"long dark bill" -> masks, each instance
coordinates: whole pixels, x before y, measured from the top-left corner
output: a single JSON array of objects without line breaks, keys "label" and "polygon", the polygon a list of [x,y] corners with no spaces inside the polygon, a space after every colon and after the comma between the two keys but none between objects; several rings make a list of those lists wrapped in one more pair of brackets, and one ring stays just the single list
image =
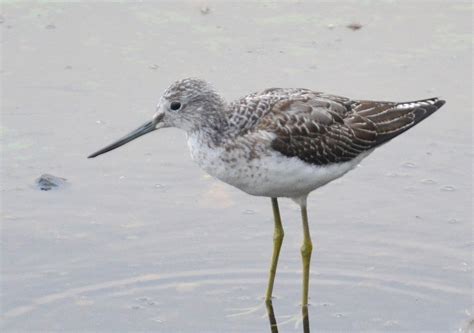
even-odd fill
[{"label": "long dark bill", "polygon": [[87,157],[89,158],[93,158],[100,155],[115,149],[139,137],[151,132],[155,130],[156,128],[153,122],[154,121],[149,121],[132,132],[115,142],[96,152]]}]

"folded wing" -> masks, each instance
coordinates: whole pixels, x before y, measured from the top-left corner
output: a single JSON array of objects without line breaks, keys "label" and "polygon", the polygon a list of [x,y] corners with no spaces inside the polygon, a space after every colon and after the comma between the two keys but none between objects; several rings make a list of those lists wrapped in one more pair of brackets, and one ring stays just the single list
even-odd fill
[{"label": "folded wing", "polygon": [[275,103],[271,109],[258,123],[258,129],[273,133],[275,137],[271,143],[273,149],[289,157],[297,157],[306,162],[317,165],[346,162],[351,160],[360,154],[384,143],[410,128],[433,113],[443,105],[444,101],[435,98],[403,103],[350,100],[346,98],[318,93],[307,93],[300,96],[290,96]]}]

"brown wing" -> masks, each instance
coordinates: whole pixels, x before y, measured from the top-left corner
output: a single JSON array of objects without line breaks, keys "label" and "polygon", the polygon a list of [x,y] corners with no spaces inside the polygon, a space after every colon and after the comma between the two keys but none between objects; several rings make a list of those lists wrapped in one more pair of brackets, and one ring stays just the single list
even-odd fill
[{"label": "brown wing", "polygon": [[394,103],[386,102],[364,101],[357,101],[352,110],[359,115],[375,124],[377,133],[376,144],[377,146],[386,142],[402,133],[428,117],[445,104],[445,101],[436,98],[421,100],[410,102]]},{"label": "brown wing", "polygon": [[294,97],[277,102],[267,114],[259,121],[258,129],[265,130],[273,133],[277,136],[271,143],[272,148],[289,157],[297,157],[306,162],[317,165],[345,162],[351,160],[360,154],[377,146],[387,141],[403,132],[431,114],[445,103],[437,99],[432,99],[408,103],[377,102],[371,101],[352,101],[342,97],[318,94],[301,98]]}]

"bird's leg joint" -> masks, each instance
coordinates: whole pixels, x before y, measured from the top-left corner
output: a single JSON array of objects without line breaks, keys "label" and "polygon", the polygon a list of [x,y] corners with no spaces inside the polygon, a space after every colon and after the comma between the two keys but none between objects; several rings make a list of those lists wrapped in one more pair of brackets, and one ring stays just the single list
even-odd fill
[{"label": "bird's leg joint", "polygon": [[302,245],[301,250],[302,257],[306,259],[306,258],[310,258],[311,256],[312,251],[313,247],[311,240],[305,240]]},{"label": "bird's leg joint", "polygon": [[275,228],[273,238],[274,243],[281,243],[283,240],[284,236],[284,232],[283,228]]}]

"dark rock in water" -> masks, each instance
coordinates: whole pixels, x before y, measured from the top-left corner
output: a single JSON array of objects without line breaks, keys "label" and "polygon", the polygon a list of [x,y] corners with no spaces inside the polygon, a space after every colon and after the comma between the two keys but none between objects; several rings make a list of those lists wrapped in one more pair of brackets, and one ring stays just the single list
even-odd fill
[{"label": "dark rock in water", "polygon": [[39,189],[43,191],[47,191],[61,187],[63,187],[66,183],[66,179],[64,178],[58,177],[48,174],[43,174],[37,179],[36,180],[36,184]]}]

